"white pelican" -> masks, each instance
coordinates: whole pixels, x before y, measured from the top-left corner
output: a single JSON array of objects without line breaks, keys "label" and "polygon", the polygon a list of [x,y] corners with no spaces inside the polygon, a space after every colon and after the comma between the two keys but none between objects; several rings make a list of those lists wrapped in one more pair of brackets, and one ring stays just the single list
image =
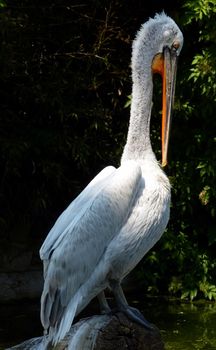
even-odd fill
[{"label": "white pelican", "polygon": [[102,170],[60,216],[46,238],[40,250],[40,256],[44,263],[44,287],[41,299],[41,321],[53,344],[58,343],[69,330],[74,318],[94,297],[98,296],[102,311],[108,311],[109,307],[104,295],[104,291],[108,286],[112,291],[119,309],[126,313],[129,317],[147,327],[152,327],[139,311],[129,306],[124,295],[121,285],[123,278],[129,273],[160,238],[166,227],[169,218],[170,196],[170,186],[169,181],[157,161],[153,152],[150,141],[150,121],[152,101],[153,83],[152,76],[154,72],[160,72],[163,78],[162,146],[162,165],[166,165],[170,124],[170,116],[174,98],[175,80],[177,59],[183,44],[183,35],[174,21],[162,12],[149,20],[142,26],[133,43],[132,56],[132,78],[133,82],[131,112],[127,141],[122,155],[120,168],[109,166]]}]

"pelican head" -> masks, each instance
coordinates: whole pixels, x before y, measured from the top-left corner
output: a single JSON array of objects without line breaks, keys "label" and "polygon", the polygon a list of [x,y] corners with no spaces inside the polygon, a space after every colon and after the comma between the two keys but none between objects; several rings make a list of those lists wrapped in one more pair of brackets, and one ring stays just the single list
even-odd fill
[{"label": "pelican head", "polygon": [[183,45],[183,36],[180,30],[174,21],[164,13],[161,13],[150,19],[141,28],[133,44],[132,69],[135,64],[134,71],[139,72],[143,71],[143,73],[150,71],[153,73],[159,73],[162,77],[163,81],[162,106],[162,166],[167,165],[168,141],[169,143],[170,124],[173,105],[174,101],[175,85],[177,66],[177,60]]}]

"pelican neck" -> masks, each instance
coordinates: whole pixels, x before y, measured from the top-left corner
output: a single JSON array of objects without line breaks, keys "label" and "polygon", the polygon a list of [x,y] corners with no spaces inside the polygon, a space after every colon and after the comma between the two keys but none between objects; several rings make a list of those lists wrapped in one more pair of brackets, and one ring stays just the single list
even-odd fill
[{"label": "pelican neck", "polygon": [[147,158],[155,159],[150,140],[150,123],[152,102],[153,86],[151,68],[150,64],[147,70],[147,64],[142,64],[142,67],[138,66],[133,68],[133,74],[132,101],[131,106],[129,127],[126,144],[123,153],[122,157],[122,161],[127,160],[143,160]]}]

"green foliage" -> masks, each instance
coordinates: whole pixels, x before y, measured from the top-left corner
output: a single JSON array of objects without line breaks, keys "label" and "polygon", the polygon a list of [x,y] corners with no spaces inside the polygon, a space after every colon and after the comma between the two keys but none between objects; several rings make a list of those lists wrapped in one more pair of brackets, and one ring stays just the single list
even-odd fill
[{"label": "green foliage", "polygon": [[[131,94],[130,61],[132,40],[140,24],[151,15],[164,9],[173,17],[183,30],[185,42],[179,62],[175,107],[171,137],[168,173],[173,188],[170,224],[162,239],[138,266],[136,273],[146,292],[171,294],[190,299],[202,297],[216,300],[215,216],[216,194],[215,184],[216,160],[215,138],[216,64],[216,15],[215,0],[189,0],[181,2],[164,2],[157,6],[150,4],[143,6],[142,2],[128,2],[97,0],[88,5],[76,1],[72,4],[65,1],[36,2],[23,0],[1,2],[0,27],[1,42],[0,55],[0,95],[2,99],[0,126],[0,175],[1,204],[0,225],[0,244],[10,246],[11,242],[15,244],[34,245],[37,249],[54,219],[100,169],[109,164],[118,165],[127,132]],[[161,105],[160,82],[156,80],[155,85],[151,135],[155,152],[160,158],[160,111]]]},{"label": "green foliage", "polygon": [[209,20],[212,19],[212,15],[216,13],[215,2],[215,0],[191,0],[185,2],[184,6],[186,9],[186,23],[189,24],[193,22],[193,20],[197,22],[205,20]]},{"label": "green foliage", "polygon": [[214,57],[214,52],[211,53],[210,51],[206,49],[207,50],[202,50],[201,54],[196,54],[192,62],[191,75],[190,73],[189,79],[193,80],[194,83],[199,84],[200,88],[201,95],[211,96],[212,94],[213,101],[215,101],[216,95],[216,72],[215,65],[216,61]]}]

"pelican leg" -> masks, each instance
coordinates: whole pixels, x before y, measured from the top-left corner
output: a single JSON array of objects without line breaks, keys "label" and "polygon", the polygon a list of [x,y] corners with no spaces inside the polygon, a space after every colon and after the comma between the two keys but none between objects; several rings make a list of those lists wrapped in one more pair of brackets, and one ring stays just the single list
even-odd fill
[{"label": "pelican leg", "polygon": [[111,286],[117,305],[120,310],[121,311],[125,313],[128,318],[137,323],[141,325],[147,329],[151,330],[154,328],[152,324],[145,319],[145,318],[139,310],[133,307],[129,306],[125,297],[123,290],[121,286],[118,282],[115,281]]},{"label": "pelican leg", "polygon": [[97,297],[99,302],[100,308],[102,314],[110,313],[111,311],[111,310],[106,299],[104,291],[103,291],[101,292],[97,295]]}]

